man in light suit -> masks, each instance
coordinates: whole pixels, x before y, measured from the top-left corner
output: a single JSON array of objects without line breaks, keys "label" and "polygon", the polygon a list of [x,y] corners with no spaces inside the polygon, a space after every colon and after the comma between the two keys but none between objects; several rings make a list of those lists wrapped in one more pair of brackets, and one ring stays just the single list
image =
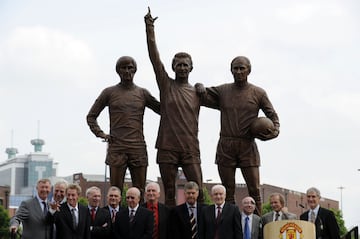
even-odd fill
[{"label": "man in light suit", "polygon": [[240,220],[241,218],[239,208],[234,204],[229,203],[225,202],[226,194],[226,188],[222,185],[214,185],[211,190],[211,195],[212,199],[215,204],[207,207],[202,210],[201,221],[199,227],[199,239],[243,239],[243,235]]},{"label": "man in light suit", "polygon": [[255,209],[256,207],[255,200],[251,197],[245,197],[242,201],[242,206],[241,221],[243,234],[243,238],[246,239],[261,239],[262,237],[262,226],[261,219],[258,215],[254,214]]},{"label": "man in light suit", "polygon": [[139,205],[141,194],[139,189],[135,187],[132,187],[127,190],[126,195],[127,208],[119,211],[116,215],[114,226],[115,239],[152,239],[153,228],[154,224],[154,220],[153,213],[149,210],[147,208],[141,207]]},{"label": "man in light suit", "polygon": [[307,202],[310,208],[309,210],[300,215],[300,220],[303,220],[312,222],[315,224],[316,232],[316,239],[340,239],[340,234],[338,225],[335,217],[333,212],[320,206],[319,202],[321,197],[320,192],[317,188],[312,187],[308,189],[306,193],[307,197]]},{"label": "man in light suit", "polygon": [[288,220],[296,220],[297,218],[296,214],[291,213],[286,211],[284,207],[285,205],[285,199],[283,195],[279,193],[272,193],[269,198],[270,205],[272,209],[272,211],[267,213],[266,214],[262,216],[262,220],[263,226],[268,223],[273,221]]},{"label": "man in light suit", "polygon": [[[198,228],[200,224],[201,212],[205,205],[197,202],[197,200],[199,193],[199,188],[196,182],[191,181],[184,184],[184,194],[186,202],[177,206],[171,210],[170,216],[171,224],[171,230],[173,239],[199,239],[198,231],[199,233]],[[191,219],[193,213],[195,222],[193,225]]]},{"label": "man in light suit", "polygon": [[60,204],[52,204],[48,214],[48,220],[49,220],[56,225],[56,239],[90,239],[90,216],[87,207],[82,205],[78,203],[79,196],[81,193],[81,187],[76,184],[69,184],[66,190],[66,194],[67,202]]},{"label": "man in light suit", "polygon": [[158,201],[160,197],[160,187],[158,183],[154,182],[151,182],[146,185],[145,190],[145,198],[146,202],[141,205],[142,206],[148,209],[153,212],[154,218],[154,229],[152,238],[155,239],[166,239],[168,238],[169,230],[169,218],[169,209],[165,204],[161,203]]},{"label": "man in light suit", "polygon": [[37,195],[33,198],[22,202],[20,206],[16,212],[14,217],[10,221],[10,233],[16,233],[21,222],[23,226],[23,230],[22,237],[24,239],[50,239],[51,231],[51,223],[46,222],[46,217],[48,209],[48,196],[51,190],[51,183],[49,179],[40,179],[37,183],[36,190],[37,188]]}]

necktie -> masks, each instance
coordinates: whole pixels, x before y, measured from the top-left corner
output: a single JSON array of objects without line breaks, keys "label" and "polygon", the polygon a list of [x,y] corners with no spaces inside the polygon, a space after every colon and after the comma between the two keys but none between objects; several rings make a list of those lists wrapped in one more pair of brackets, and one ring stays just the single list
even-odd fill
[{"label": "necktie", "polygon": [[196,218],[194,212],[194,208],[196,207],[190,207],[190,211],[191,211],[190,215],[190,219],[191,231],[192,239],[198,238],[197,237],[197,225]]},{"label": "necktie", "polygon": [[244,232],[244,239],[250,239],[251,237],[250,229],[249,224],[249,218],[247,215],[245,219]]},{"label": "necktie", "polygon": [[279,219],[280,214],[277,212],[276,211],[275,220],[276,221],[280,220]]},{"label": "necktie", "polygon": [[129,222],[132,223],[133,223],[135,214],[135,210],[131,209],[131,212],[129,218]]},{"label": "necktie", "polygon": [[71,211],[73,223],[73,229],[76,230],[77,228],[76,212],[76,209],[74,208],[72,208]]},{"label": "necktie", "polygon": [[46,216],[48,211],[47,209],[47,205],[45,201],[42,201],[43,207],[43,212],[44,216]]},{"label": "necktie", "polygon": [[221,238],[219,236],[219,224],[221,216],[221,207],[219,206],[217,206],[217,214],[216,218],[215,231],[215,235],[214,239],[217,239]]},{"label": "necktie", "polygon": [[114,209],[112,209],[112,217],[111,218],[113,224],[115,221],[116,214],[116,210]]},{"label": "necktie", "polygon": [[217,213],[216,222],[219,223],[221,215],[221,207],[219,206],[217,206]]},{"label": "necktie", "polygon": [[152,208],[151,206],[154,218],[154,224],[152,237],[153,239],[157,239],[158,237],[158,224],[156,214],[156,209],[153,205]]},{"label": "necktie", "polygon": [[96,213],[94,212],[96,211],[94,206],[93,208],[92,206],[91,211],[91,219],[93,223],[95,220]]},{"label": "necktie", "polygon": [[313,210],[311,210],[310,217],[310,221],[313,223],[315,223],[315,218],[316,220],[315,214]]}]

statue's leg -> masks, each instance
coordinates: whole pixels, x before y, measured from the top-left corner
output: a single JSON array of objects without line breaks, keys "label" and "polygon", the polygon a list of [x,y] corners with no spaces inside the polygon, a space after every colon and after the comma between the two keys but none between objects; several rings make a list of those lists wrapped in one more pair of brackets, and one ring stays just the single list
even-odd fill
[{"label": "statue's leg", "polygon": [[163,184],[165,193],[165,205],[170,206],[168,207],[176,206],[175,197],[175,182],[177,174],[178,169],[177,165],[173,164],[163,163],[159,163],[160,174],[161,174]]},{"label": "statue's leg", "polygon": [[221,179],[223,185],[226,189],[226,200],[227,202],[235,204],[235,200],[234,196],[235,192],[235,175],[236,167],[225,167],[224,165],[220,164],[218,164],[218,169],[219,175]]},{"label": "statue's leg", "polygon": [[133,187],[137,187],[140,190],[141,194],[141,198],[140,202],[141,204],[144,200],[144,194],[146,181],[147,167],[148,166],[142,166],[138,167],[130,167],[129,169],[131,176],[132,181],[132,185]]},{"label": "statue's leg", "polygon": [[248,167],[240,168],[247,186],[249,195],[255,200],[256,204],[256,208],[255,213],[261,216],[262,205],[260,193],[260,186],[259,171],[259,167],[255,166],[253,167]]},{"label": "statue's leg", "polygon": [[203,191],[202,188],[203,188],[202,181],[203,183],[202,177],[202,173],[200,164],[196,163],[192,163],[194,164],[187,164],[182,166],[183,171],[187,181],[193,181],[197,183],[199,187],[199,195],[197,200],[199,203],[203,203],[204,201]]}]

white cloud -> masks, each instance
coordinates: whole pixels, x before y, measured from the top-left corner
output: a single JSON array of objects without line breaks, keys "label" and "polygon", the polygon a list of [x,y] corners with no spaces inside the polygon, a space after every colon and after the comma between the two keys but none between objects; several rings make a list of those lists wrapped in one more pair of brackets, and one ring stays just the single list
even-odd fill
[{"label": "white cloud", "polygon": [[[30,27],[16,27],[0,45],[0,62],[7,71],[11,70],[10,75],[8,72],[8,77],[11,77],[13,83],[32,84],[36,82],[48,83],[52,84],[58,81],[70,81],[76,84],[81,85],[84,80],[91,80],[93,74],[88,74],[89,71],[94,72],[96,70],[93,53],[90,47],[87,43],[61,31],[40,26],[34,26]],[[33,77],[29,78],[30,74]]]}]

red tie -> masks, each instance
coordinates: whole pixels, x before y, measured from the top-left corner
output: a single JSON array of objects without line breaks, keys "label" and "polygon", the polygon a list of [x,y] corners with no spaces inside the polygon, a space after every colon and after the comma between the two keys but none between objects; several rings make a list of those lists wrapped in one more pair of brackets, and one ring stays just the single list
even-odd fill
[{"label": "red tie", "polygon": [[114,209],[112,209],[112,216],[111,220],[112,218],[112,223],[116,222],[115,221],[116,214],[116,210]]},{"label": "red tie", "polygon": [[158,237],[158,229],[157,214],[156,207],[154,206],[152,206],[152,208],[154,219],[154,225],[152,237],[153,239],[157,239]]},{"label": "red tie", "polygon": [[95,220],[95,213],[96,215],[95,211],[96,211],[94,206],[93,208],[92,206],[91,211],[91,219],[93,223]]}]

